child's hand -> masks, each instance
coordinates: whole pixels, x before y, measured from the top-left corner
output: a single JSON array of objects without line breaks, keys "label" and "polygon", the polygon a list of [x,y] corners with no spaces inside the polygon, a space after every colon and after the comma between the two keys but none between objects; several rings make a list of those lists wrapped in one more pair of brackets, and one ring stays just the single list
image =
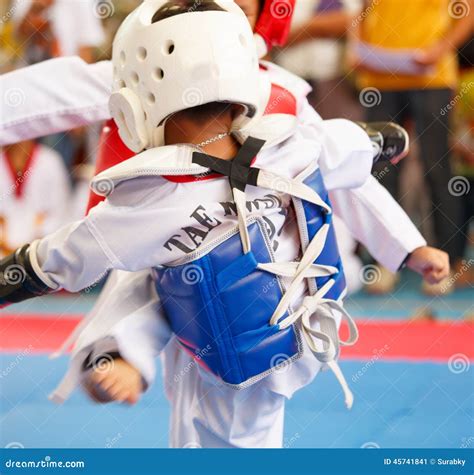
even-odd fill
[{"label": "child's hand", "polygon": [[428,246],[424,246],[413,251],[407,262],[407,267],[423,276],[423,279],[430,284],[436,284],[440,282],[449,275],[450,270],[449,257],[447,253],[438,249]]},{"label": "child's hand", "polygon": [[124,402],[132,405],[138,402],[143,390],[142,379],[140,372],[133,366],[121,358],[117,358],[110,362],[104,367],[93,368],[84,384],[87,394],[96,402],[106,402],[115,401]]}]

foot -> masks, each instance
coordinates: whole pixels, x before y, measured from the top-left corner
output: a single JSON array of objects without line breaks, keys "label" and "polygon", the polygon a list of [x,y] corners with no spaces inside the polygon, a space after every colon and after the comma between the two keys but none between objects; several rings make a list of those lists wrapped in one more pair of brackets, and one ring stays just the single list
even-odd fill
[{"label": "foot", "polygon": [[407,156],[409,149],[409,137],[407,131],[402,127],[392,122],[358,122],[357,124],[364,129],[371,139],[374,151],[374,164],[379,161],[389,161],[393,164],[397,163]]}]

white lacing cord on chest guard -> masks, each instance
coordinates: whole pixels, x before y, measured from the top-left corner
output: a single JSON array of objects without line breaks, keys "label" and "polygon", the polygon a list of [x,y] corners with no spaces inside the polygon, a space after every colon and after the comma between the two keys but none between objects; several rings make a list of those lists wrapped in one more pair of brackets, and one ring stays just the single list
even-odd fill
[{"label": "white lacing cord on chest guard", "polygon": [[[309,348],[320,362],[325,363],[334,373],[344,392],[346,406],[351,409],[353,402],[353,396],[336,360],[339,355],[339,347],[352,345],[358,340],[358,332],[356,324],[352,318],[338,301],[324,297],[336,282],[331,279],[313,294],[305,297],[299,308],[292,313],[283,318],[289,307],[300,285],[304,279],[329,276],[339,273],[336,267],[314,264],[324,248],[330,225],[324,224],[309,243],[299,262],[257,264],[258,268],[281,277],[292,278],[291,283],[269,321],[271,325],[278,324],[281,330],[299,322],[305,339]],[[297,180],[285,178],[260,169],[256,185],[287,194],[312,203],[318,206],[328,214],[333,213],[331,209],[312,188]],[[247,217],[245,192],[234,188],[233,194],[238,214],[239,229],[245,254],[252,249],[246,224]],[[337,324],[331,310],[340,312],[347,323],[349,328],[349,338],[345,342],[339,339]],[[314,329],[315,324],[319,324],[319,330]]]}]

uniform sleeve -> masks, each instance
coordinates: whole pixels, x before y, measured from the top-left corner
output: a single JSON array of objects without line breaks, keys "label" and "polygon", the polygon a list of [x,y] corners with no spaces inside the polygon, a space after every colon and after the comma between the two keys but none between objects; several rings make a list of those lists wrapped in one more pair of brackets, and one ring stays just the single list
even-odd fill
[{"label": "uniform sleeve", "polygon": [[153,383],[155,375],[155,359],[161,352],[171,337],[171,330],[161,307],[150,270],[132,273],[118,271],[114,271],[102,291],[99,299],[91,312],[92,322],[79,338],[75,350],[75,354],[85,354],[81,350],[89,347],[93,358],[114,351],[119,352],[121,356],[140,371],[148,386]]},{"label": "uniform sleeve", "polygon": [[112,269],[131,271],[137,271],[163,264],[169,259],[168,252],[164,246],[173,223],[173,208],[160,207],[160,196],[167,192],[158,186],[150,192],[154,195],[146,204],[134,205],[136,198],[133,193],[139,193],[142,184],[140,180],[119,185],[114,192],[125,201],[130,200],[130,206],[113,206],[108,199],[97,206],[82,220],[66,226],[33,244],[31,252],[36,256],[37,265],[35,270],[39,277],[51,288],[76,292],[94,285],[99,281]]},{"label": "uniform sleeve", "polygon": [[[366,247],[375,259],[390,270],[395,272],[403,262],[407,255],[417,248],[426,245],[426,242],[405,212],[389,193],[370,173],[373,161],[372,147],[369,139],[360,127],[350,121],[323,121],[305,99],[300,106],[299,119],[306,123],[314,123],[316,128],[319,124],[328,135],[326,142],[326,151],[320,164],[327,188],[331,191],[330,196],[335,213],[342,219],[353,236]],[[341,186],[349,182],[353,187]]]},{"label": "uniform sleeve", "polygon": [[319,164],[327,189],[350,188],[361,186],[370,175],[373,163],[373,148],[369,138],[362,128],[351,121],[343,119],[327,120],[323,121],[310,105],[305,98],[299,108],[298,119],[299,123],[309,128],[312,134],[316,133],[322,146],[319,160]]},{"label": "uniform sleeve", "polygon": [[372,175],[363,186],[355,189],[345,190],[341,189],[330,192],[330,197],[335,214],[342,219],[353,236],[366,247],[374,258],[392,272],[397,271],[409,253],[420,247],[425,246],[426,242],[408,216],[390,194]]},{"label": "uniform sleeve", "polygon": [[70,129],[108,119],[110,115],[108,105],[112,84],[112,65],[108,60],[89,65],[76,56],[54,59],[8,73],[0,76],[0,94],[4,99],[0,114],[0,145],[6,145]]},{"label": "uniform sleeve", "polygon": [[61,382],[51,395],[51,399],[57,402],[65,402],[84,376],[83,368],[85,362],[113,352],[119,352],[122,357],[139,370],[148,388],[153,383],[156,371],[156,358],[168,343],[172,333],[159,301],[151,271],[148,269],[137,272],[112,271],[91,312],[85,317],[88,322],[78,335],[72,354],[69,367]]}]

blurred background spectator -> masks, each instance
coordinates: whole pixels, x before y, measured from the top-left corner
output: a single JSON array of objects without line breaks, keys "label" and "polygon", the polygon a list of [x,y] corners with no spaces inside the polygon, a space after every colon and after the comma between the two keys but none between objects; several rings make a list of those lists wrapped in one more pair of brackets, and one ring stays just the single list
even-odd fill
[{"label": "blurred background spectator", "polygon": [[[348,0],[302,0],[297,2],[290,43],[275,58],[282,66],[309,80],[314,88],[310,100],[318,113],[325,119],[341,117],[357,120],[399,122],[410,130],[413,148],[412,157],[395,166],[384,163],[378,166],[374,174],[402,204],[413,204],[406,208],[414,221],[419,223],[425,235],[431,235],[431,243],[449,252],[454,274],[464,276],[455,279],[458,286],[473,284],[472,266],[468,265],[469,247],[469,232],[472,215],[472,125],[474,86],[472,73],[473,25],[472,0],[376,0],[370,1]],[[391,293],[398,281],[398,277],[379,267],[380,277],[367,288],[372,293]],[[436,286],[422,285],[426,294],[439,295],[454,287],[444,282]],[[415,214],[420,209],[423,216]],[[419,190],[426,190],[425,197]],[[428,220],[433,226],[425,226]]]},{"label": "blurred background spectator", "polygon": [[[385,0],[365,5],[365,13],[354,26],[350,54],[352,65],[358,69],[358,84],[363,91],[371,92],[370,88],[375,88],[376,96],[375,103],[365,109],[368,121],[394,121],[406,124],[409,119],[413,127],[414,138],[419,148],[419,157],[423,165],[424,177],[431,203],[436,246],[448,252],[453,265],[460,267],[463,254],[462,221],[460,201],[451,188],[454,178],[451,165],[449,140],[451,121],[451,102],[459,83],[456,51],[470,35],[472,30],[472,18],[467,0],[465,14],[454,12],[450,0],[414,0],[402,3],[398,0]],[[400,173],[406,162],[402,162],[381,177],[381,182],[400,201]],[[436,286],[423,285],[426,293],[437,294],[446,286],[444,282]],[[392,279],[393,284],[387,287],[390,291],[396,281]],[[387,165],[379,165],[379,171]]]},{"label": "blurred background spectator", "polygon": [[[69,179],[61,158],[55,151],[43,145],[32,142],[26,142],[21,146],[6,147],[0,153],[0,258],[12,253],[19,247],[38,238],[54,231],[64,223],[68,205],[69,191]],[[11,153],[12,147],[16,153]]]},{"label": "blurred background spectator", "polygon": [[[0,205],[0,219],[1,227],[0,244],[3,252],[53,231],[69,220],[81,217],[86,206],[90,173],[86,173],[89,157],[94,157],[100,126],[48,136],[38,141],[27,141],[9,146],[0,153],[0,179],[2,194]],[[47,60],[55,57],[76,55],[88,62],[95,61],[95,50],[105,42],[104,30],[93,0],[13,0],[2,17],[6,19],[2,24],[2,43],[6,60],[3,71]]]},{"label": "blurred background spectator", "polygon": [[362,120],[364,114],[355,92],[355,87],[345,69],[345,38],[352,19],[362,8],[363,0],[301,0],[296,3],[293,25],[288,47],[281,51],[275,58],[280,65],[309,81],[314,89],[308,99],[323,119],[339,118],[343,117],[354,120]]}]

